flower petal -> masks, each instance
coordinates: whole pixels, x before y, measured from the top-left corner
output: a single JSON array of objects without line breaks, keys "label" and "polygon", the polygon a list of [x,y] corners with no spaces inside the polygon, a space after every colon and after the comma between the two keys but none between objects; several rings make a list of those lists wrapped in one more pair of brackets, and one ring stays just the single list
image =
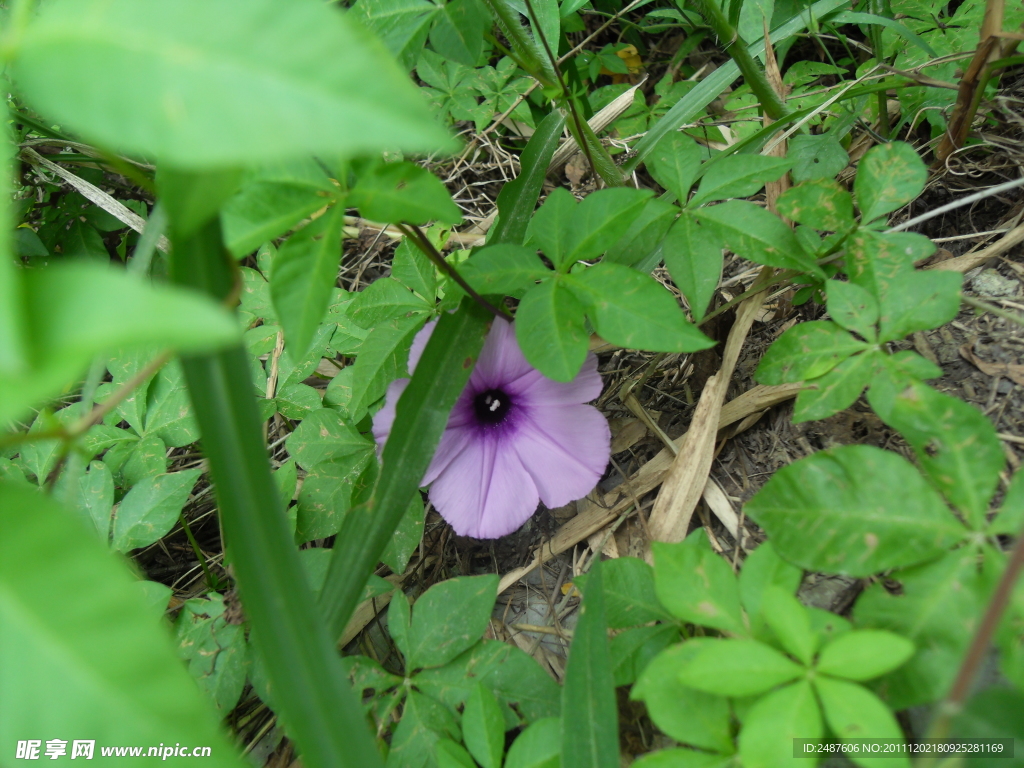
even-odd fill
[{"label": "flower petal", "polygon": [[443,435],[420,486],[426,486],[435,481],[438,477],[461,452],[466,449],[469,441],[474,437],[475,431],[472,427],[453,427],[450,422]]},{"label": "flower petal", "polygon": [[529,474],[545,505],[554,508],[583,497],[593,489],[606,469],[610,456],[610,430],[604,416],[593,406],[577,405],[545,406],[531,408],[509,437],[509,443]]},{"label": "flower petal", "polygon": [[410,376],[414,373],[415,369],[436,326],[438,321],[435,319],[426,323],[415,336],[410,348],[407,367]]},{"label": "flower petal", "polygon": [[392,429],[396,413],[396,403],[410,382],[409,378],[402,378],[392,382],[387,389],[384,406],[373,416],[372,427],[372,433],[378,447],[378,453],[382,451]]},{"label": "flower petal", "polygon": [[515,452],[490,435],[482,435],[478,433],[468,440],[463,450],[453,457],[431,486],[429,493],[430,500],[457,534],[477,538],[498,538],[516,530],[535,512],[539,499],[537,488]]},{"label": "flower petal", "polygon": [[506,384],[517,379],[534,370],[525,359],[516,340],[514,326],[506,320],[497,318],[493,322],[476,365],[471,375],[469,387],[476,393],[495,388],[500,388]]},{"label": "flower petal", "polygon": [[530,405],[562,405],[586,403],[599,397],[603,389],[603,382],[597,369],[598,363],[595,355],[589,352],[581,370],[571,382],[556,382],[546,377],[538,371],[534,369],[503,386],[504,391],[514,396],[519,396],[521,402]]}]

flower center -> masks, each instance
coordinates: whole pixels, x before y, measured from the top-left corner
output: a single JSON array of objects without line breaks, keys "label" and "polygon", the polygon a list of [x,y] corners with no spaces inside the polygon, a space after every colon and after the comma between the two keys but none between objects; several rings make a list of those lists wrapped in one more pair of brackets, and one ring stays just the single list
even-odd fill
[{"label": "flower center", "polygon": [[491,389],[480,393],[474,399],[474,409],[476,417],[479,423],[486,426],[498,425],[504,421],[513,403],[510,397],[500,389]]}]

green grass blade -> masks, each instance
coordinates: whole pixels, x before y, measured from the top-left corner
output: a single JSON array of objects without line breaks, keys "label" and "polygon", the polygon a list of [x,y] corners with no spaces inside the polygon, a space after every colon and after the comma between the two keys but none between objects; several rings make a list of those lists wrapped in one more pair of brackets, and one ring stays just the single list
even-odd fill
[{"label": "green grass blade", "polygon": [[584,599],[569,654],[562,697],[562,768],[617,768],[620,763],[619,754],[617,708],[608,638],[600,559],[597,555],[586,580]]},{"label": "green grass blade", "polygon": [[[633,156],[621,167],[625,176],[632,173],[662,138],[691,120],[703,109],[722,93],[739,75],[739,68],[733,60],[720,67],[711,75],[703,80],[690,91],[658,121],[636,145]],[[770,32],[770,39],[775,45],[807,28],[810,17],[818,21],[825,15],[845,5],[845,0],[820,0]],[[750,45],[747,51],[753,56],[762,56],[765,47],[763,39]]]},{"label": "green grass blade", "polygon": [[[223,529],[244,605],[274,689],[276,706],[302,751],[304,764],[320,768],[380,766],[380,757],[323,623],[317,618],[314,599],[303,574],[270,471],[261,433],[247,357],[241,345],[220,353],[186,357],[182,360],[196,414],[202,431],[202,445],[214,480]],[[231,273],[221,243],[220,223],[216,218],[188,238],[172,237],[173,251],[172,274],[176,282],[198,288],[220,298],[231,288]]]},{"label": "green grass blade", "polygon": [[326,581],[321,594],[321,603],[332,637],[339,637],[356,606],[366,582],[418,488],[444,431],[451,410],[465,386],[482,347],[492,316],[472,301],[464,300],[459,312],[442,315],[416,368],[415,374],[398,403],[394,426],[383,452],[381,473],[373,496],[364,504],[349,511],[336,539]]},{"label": "green grass blade", "polygon": [[504,184],[497,199],[500,218],[488,239],[488,245],[503,243],[522,245],[525,241],[527,228],[539,198],[551,158],[557,148],[565,122],[565,117],[559,110],[553,110],[540,124],[526,146],[520,158],[521,172],[515,179]]}]

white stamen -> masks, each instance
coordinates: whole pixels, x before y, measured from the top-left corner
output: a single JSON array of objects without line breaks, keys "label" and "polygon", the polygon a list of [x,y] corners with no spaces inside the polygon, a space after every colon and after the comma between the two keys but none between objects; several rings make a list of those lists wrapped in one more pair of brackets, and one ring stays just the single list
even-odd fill
[{"label": "white stamen", "polygon": [[493,413],[501,406],[500,401],[496,398],[490,398],[489,411]]}]

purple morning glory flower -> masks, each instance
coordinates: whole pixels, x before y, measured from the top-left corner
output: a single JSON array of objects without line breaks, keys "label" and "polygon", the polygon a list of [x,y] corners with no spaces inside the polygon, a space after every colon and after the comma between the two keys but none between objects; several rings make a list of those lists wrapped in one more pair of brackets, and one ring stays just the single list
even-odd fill
[{"label": "purple morning glory flower", "polygon": [[[602,386],[595,355],[589,354],[579,374],[571,382],[561,383],[547,378],[528,364],[518,346],[513,323],[495,319],[470,380],[451,413],[448,424],[422,484],[429,485],[429,500],[458,534],[478,538],[497,538],[517,530],[536,510],[539,500],[552,509],[584,496],[596,486],[610,457],[610,432],[606,419],[595,407],[585,404],[599,396]],[[389,386],[384,407],[373,418],[373,435],[382,448],[394,423],[396,402],[410,379],[399,379]],[[418,333],[410,351],[409,368],[413,372],[436,322],[431,323]]]}]

